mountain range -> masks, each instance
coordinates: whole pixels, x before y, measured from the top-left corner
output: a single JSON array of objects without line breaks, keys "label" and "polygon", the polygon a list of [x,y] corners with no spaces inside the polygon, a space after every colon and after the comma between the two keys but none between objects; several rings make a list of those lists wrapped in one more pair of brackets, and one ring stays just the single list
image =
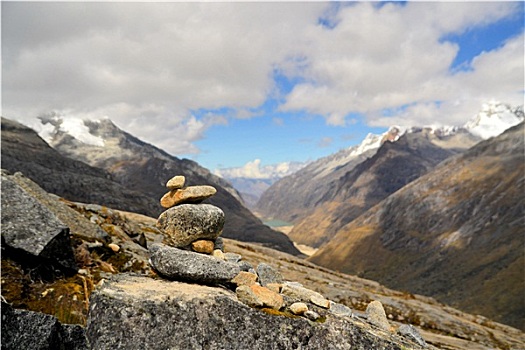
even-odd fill
[{"label": "mountain range", "polygon": [[426,174],[397,191],[340,229],[335,236],[310,259],[315,263],[349,273],[376,280],[390,287],[435,297],[441,301],[472,313],[479,313],[523,329],[525,310],[523,295],[525,288],[525,257],[523,248],[525,244],[525,189],[524,124],[520,123],[499,136],[479,143],[462,154],[448,159]]},{"label": "mountain range", "polygon": [[289,237],[299,243],[308,245],[317,248],[331,239],[342,227],[388,196],[427,172],[445,159],[476,143],[477,139],[466,133],[457,133],[447,136],[439,136],[430,130],[422,129],[406,133],[395,142],[385,142],[374,155],[337,177],[324,186],[322,195],[303,219],[297,221]]},{"label": "mountain range", "polygon": [[244,241],[255,242],[294,254],[300,253],[287,236],[266,226],[245,207],[239,194],[228,182],[212,174],[195,162],[185,159],[178,159],[157,148],[142,141],[118,128],[108,119],[97,121],[80,121],[75,128],[69,131],[62,118],[52,116],[42,119],[44,123],[52,126],[48,141],[53,147],[49,146],[33,129],[2,117],[2,168],[12,172],[20,171],[48,191],[73,201],[99,204],[118,209],[140,213],[155,217],[161,213],[162,209],[158,201],[166,191],[165,182],[175,175],[185,175],[188,184],[195,185],[207,184],[216,187],[218,193],[208,201],[224,210],[226,217],[224,236]]},{"label": "mountain range", "polygon": [[[433,296],[442,301],[471,312],[479,313],[521,328],[525,326],[522,314],[525,308],[522,296],[524,288],[523,239],[524,226],[523,165],[523,128],[515,127],[503,135],[484,141],[484,137],[492,137],[524,120],[523,109],[492,102],[484,105],[482,111],[463,127],[430,127],[392,128],[383,135],[369,135],[362,144],[321,159],[272,185],[261,197],[256,209],[264,216],[293,222],[294,226],[289,235],[295,242],[319,248],[310,261],[330,268],[376,280],[397,289]],[[478,236],[482,237],[473,244],[466,243]],[[489,157],[482,149],[492,150]],[[421,192],[429,196],[421,200]]]}]

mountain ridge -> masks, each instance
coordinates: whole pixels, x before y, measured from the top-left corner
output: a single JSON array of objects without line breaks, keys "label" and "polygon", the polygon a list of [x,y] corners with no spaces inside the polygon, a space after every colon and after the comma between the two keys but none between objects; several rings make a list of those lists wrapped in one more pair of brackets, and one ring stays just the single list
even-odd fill
[{"label": "mountain ridge", "polygon": [[[272,230],[255,217],[241,202],[238,193],[226,182],[190,160],[180,160],[162,151],[119,129],[108,119],[97,122],[88,121],[84,124],[91,132],[95,130],[113,136],[104,138],[104,146],[83,143],[66,132],[57,130],[58,142],[62,146],[52,148],[31,129],[2,117],[2,129],[12,126],[10,135],[5,131],[2,136],[2,165],[12,172],[21,171],[51,193],[55,193],[68,199],[88,203],[96,203],[123,210],[133,211],[155,217],[159,215],[162,209],[158,201],[166,191],[165,182],[175,175],[186,175],[188,184],[211,184],[217,188],[217,194],[207,201],[221,207],[228,215],[224,236],[259,243],[295,254],[301,254],[284,234]],[[82,185],[85,173],[97,172],[96,182],[86,186]],[[81,170],[75,172],[64,171],[57,164],[72,164]],[[101,186],[100,177],[111,180],[111,185],[119,188],[111,190]],[[145,203],[139,208],[133,205],[135,196]],[[39,149],[46,150],[49,160],[40,156]],[[37,167],[33,165],[43,162],[42,166]],[[20,139],[21,134],[30,136]],[[72,191],[78,196],[71,196]],[[128,193],[124,197],[120,193]],[[13,155],[21,159],[16,160]]]},{"label": "mountain ridge", "polygon": [[315,263],[380,281],[390,287],[433,296],[442,301],[467,311],[481,314],[523,329],[525,325],[522,316],[525,312],[522,296],[525,287],[523,279],[525,260],[522,248],[525,244],[523,234],[525,211],[525,191],[524,126],[523,122],[499,136],[481,142],[464,153],[446,160],[433,170],[407,185],[343,227],[334,238],[309,259]]}]

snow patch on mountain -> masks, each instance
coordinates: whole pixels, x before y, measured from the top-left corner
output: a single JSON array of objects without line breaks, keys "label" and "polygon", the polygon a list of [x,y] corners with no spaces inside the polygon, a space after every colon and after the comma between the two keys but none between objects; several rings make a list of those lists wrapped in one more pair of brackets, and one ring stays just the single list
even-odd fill
[{"label": "snow patch on mountain", "polygon": [[463,126],[473,134],[485,139],[496,136],[509,128],[518,124],[525,119],[524,116],[523,107],[516,107],[514,108],[509,105],[501,103],[497,101],[490,101],[490,102],[483,104],[480,112]]},{"label": "snow patch on mountain", "polygon": [[[42,128],[38,131],[40,136],[49,143],[51,143],[57,133],[61,133],[68,134],[80,142],[91,146],[104,147],[105,143],[103,138],[92,134],[83,119],[71,117],[63,118],[56,115],[49,116],[43,116],[39,117],[42,123]],[[90,120],[90,122],[98,123],[98,120]]]}]

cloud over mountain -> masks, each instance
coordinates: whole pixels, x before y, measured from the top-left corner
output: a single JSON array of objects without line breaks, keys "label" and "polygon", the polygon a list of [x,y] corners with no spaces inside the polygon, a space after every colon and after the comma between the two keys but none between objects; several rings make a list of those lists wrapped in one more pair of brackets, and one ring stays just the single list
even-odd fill
[{"label": "cloud over mountain", "polygon": [[413,125],[424,125],[438,116],[444,124],[460,124],[477,111],[481,101],[492,98],[513,103],[523,100],[523,34],[509,40],[502,46],[476,56],[464,70],[452,71],[451,66],[461,47],[447,38],[521,13],[520,3],[358,3],[354,4],[304,3],[22,3],[2,2],[2,38],[3,114],[34,126],[30,119],[52,110],[63,116],[97,119],[107,116],[131,133],[174,154],[195,154],[200,151],[195,142],[203,138],[212,126],[227,124],[231,118],[249,118],[266,111],[265,102],[275,99],[275,110],[290,112],[303,111],[312,115],[321,115],[329,125],[346,125],[352,120],[351,113],[363,113],[369,124],[379,126],[391,125],[401,118]]},{"label": "cloud over mountain", "polygon": [[213,172],[219,176],[226,178],[239,178],[262,179],[274,179],[283,177],[289,175],[305,166],[305,163],[293,162],[285,162],[261,166],[261,159],[257,159],[247,162],[243,167],[229,168],[217,169]]}]

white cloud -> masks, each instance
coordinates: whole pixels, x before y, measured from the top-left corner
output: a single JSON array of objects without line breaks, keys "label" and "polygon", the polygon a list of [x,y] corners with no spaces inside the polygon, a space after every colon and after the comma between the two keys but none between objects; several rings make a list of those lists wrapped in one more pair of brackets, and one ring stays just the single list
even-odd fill
[{"label": "white cloud", "polygon": [[285,162],[274,164],[261,166],[261,159],[255,159],[255,160],[247,162],[244,166],[240,167],[217,169],[213,172],[217,175],[226,178],[241,178],[264,179],[271,179],[280,178],[289,175],[305,166],[308,163],[292,162]]},{"label": "white cloud", "polygon": [[67,117],[64,112],[95,118],[107,115],[119,126],[141,138],[176,154],[198,152],[192,142],[200,138],[205,130],[218,120],[197,118],[191,111],[202,109],[236,109],[241,117],[246,112],[261,105],[273,88],[272,72],[277,64],[287,58],[295,36],[314,23],[326,4],[272,3],[10,3],[2,3],[3,92],[4,116],[24,121],[29,124],[31,119],[40,114],[53,110]]},{"label": "white cloud", "polygon": [[[451,74],[449,67],[459,49],[457,45],[439,40],[446,34],[461,33],[473,27],[493,22],[512,14],[520,4],[511,2],[433,2],[378,5],[374,3],[333,4],[320,2],[296,3],[68,3],[2,2],[2,71],[3,115],[31,124],[34,116],[51,111],[94,119],[107,116],[125,130],[174,154],[199,153],[194,141],[201,139],[212,125],[228,123],[226,118],[251,118],[261,115],[261,106],[268,97],[278,94],[273,78],[274,70],[300,81],[286,97],[281,109],[287,111],[301,110],[324,116],[328,125],[343,126],[353,122],[346,116],[353,112],[365,113],[371,125],[392,125],[397,118],[420,124],[436,118],[444,122],[463,122],[475,113],[484,100],[493,98],[512,103],[523,98],[523,36],[514,39],[498,50],[481,54],[471,63],[472,71]],[[385,107],[398,110],[397,116],[384,117],[381,112]],[[317,24],[321,15],[336,26],[331,28]],[[204,116],[194,112],[201,109],[220,111]]]},{"label": "white cloud", "polygon": [[[472,71],[453,75],[449,68],[459,50],[458,45],[440,40],[447,34],[460,33],[472,27],[487,24],[513,14],[516,9],[517,3],[426,3],[388,4],[379,8],[373,3],[361,3],[345,8],[338,13],[336,27],[332,29],[317,26],[308,32],[308,44],[303,46],[303,56],[307,58],[307,64],[301,63],[304,82],[295,86],[280,109],[287,111],[304,110],[325,116],[329,125],[346,125],[345,116],[353,112],[366,114],[374,125],[392,125],[392,121],[410,116],[417,125],[428,119],[441,119],[445,110],[434,105],[434,101],[443,101],[442,108],[454,104],[459,98],[463,107],[476,104],[476,108],[468,110],[473,114],[481,107],[480,101],[496,95],[502,100],[516,99],[523,86],[523,37],[512,40],[499,50],[478,56],[472,63]],[[403,112],[389,122],[387,117],[382,118],[385,122],[379,123],[377,119],[383,109],[399,108],[408,105],[415,105],[409,111],[426,111],[420,116]],[[454,122],[461,124],[468,116]]]}]

